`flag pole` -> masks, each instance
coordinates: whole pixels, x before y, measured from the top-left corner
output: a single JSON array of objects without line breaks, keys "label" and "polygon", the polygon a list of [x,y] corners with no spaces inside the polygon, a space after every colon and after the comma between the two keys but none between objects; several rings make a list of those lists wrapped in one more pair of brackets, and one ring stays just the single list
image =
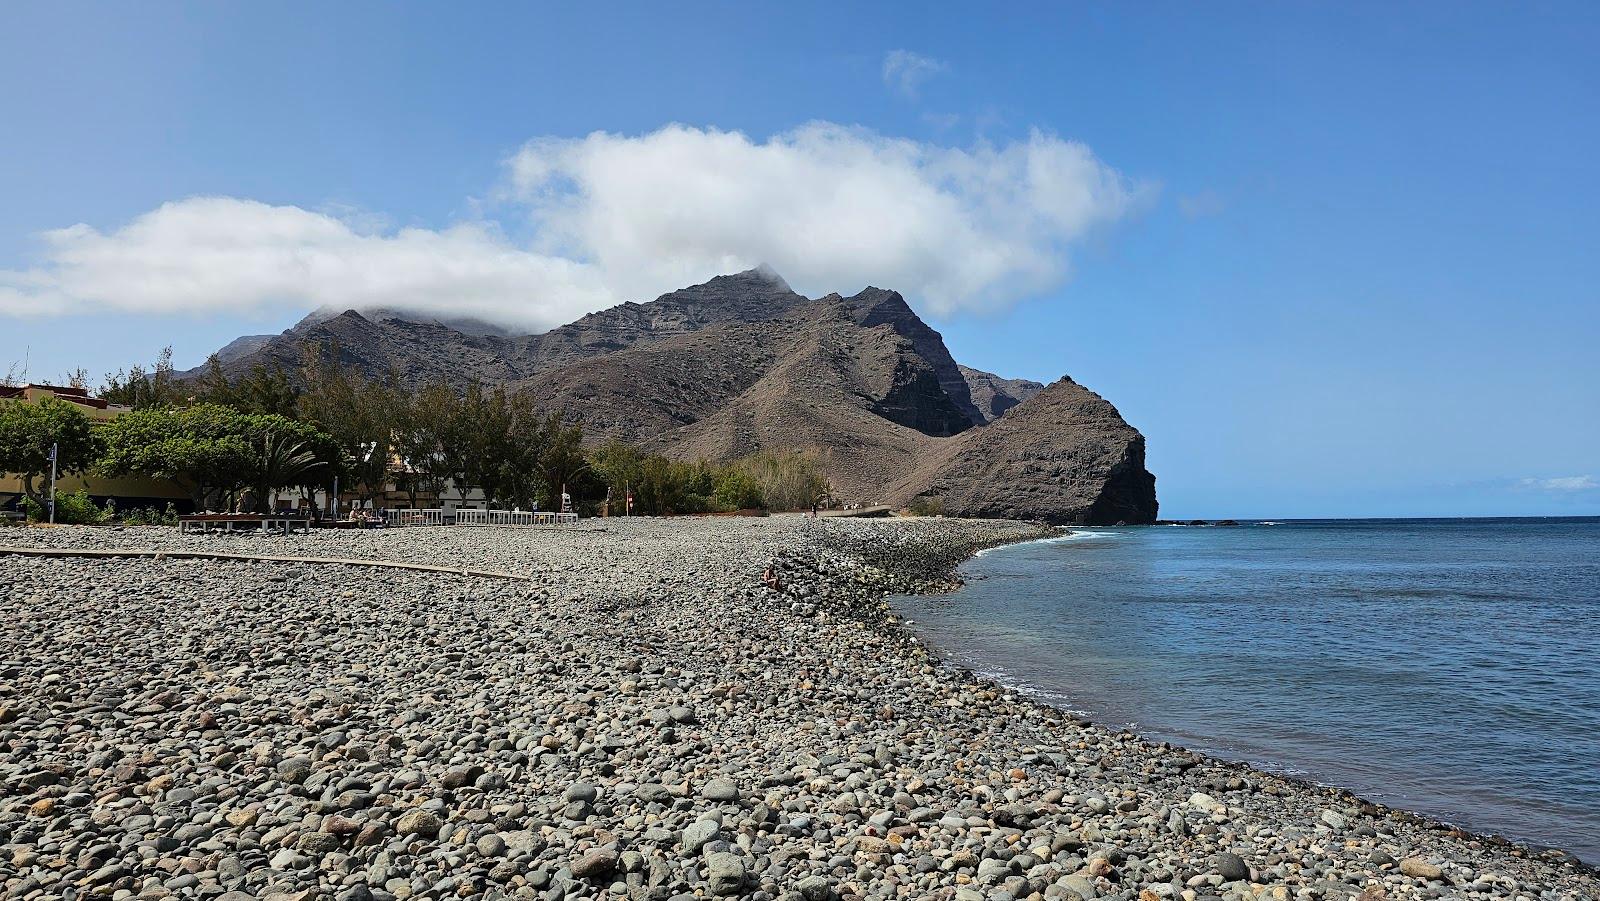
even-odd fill
[{"label": "flag pole", "polygon": [[51,472],[49,496],[49,522],[52,526],[55,522],[56,508],[56,491],[58,452],[58,443],[52,443],[51,453],[50,451]]}]

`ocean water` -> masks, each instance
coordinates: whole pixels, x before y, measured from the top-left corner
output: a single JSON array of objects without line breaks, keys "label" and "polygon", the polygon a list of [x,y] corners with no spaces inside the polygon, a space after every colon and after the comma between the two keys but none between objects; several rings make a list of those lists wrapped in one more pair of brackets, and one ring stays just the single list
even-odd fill
[{"label": "ocean water", "polygon": [[1532,519],[1292,521],[1224,527],[1090,528],[1062,538],[992,549],[964,565],[965,587],[949,595],[897,598],[897,606],[923,638],[953,661],[1098,721],[1261,767],[1350,789],[1373,800],[1426,813],[1467,828],[1563,849],[1600,864],[1600,518]]}]

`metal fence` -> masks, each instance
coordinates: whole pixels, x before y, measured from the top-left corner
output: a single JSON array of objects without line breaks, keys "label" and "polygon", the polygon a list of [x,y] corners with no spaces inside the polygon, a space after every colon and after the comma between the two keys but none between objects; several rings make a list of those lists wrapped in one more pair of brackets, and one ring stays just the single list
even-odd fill
[{"label": "metal fence", "polygon": [[472,508],[462,508],[448,513],[444,509],[393,510],[385,511],[386,525],[393,526],[432,525],[501,526],[526,526],[572,524],[578,521],[577,514],[541,511],[495,510]]},{"label": "metal fence", "polygon": [[444,509],[401,509],[399,510],[388,510],[384,512],[386,526],[409,526],[444,525]]}]

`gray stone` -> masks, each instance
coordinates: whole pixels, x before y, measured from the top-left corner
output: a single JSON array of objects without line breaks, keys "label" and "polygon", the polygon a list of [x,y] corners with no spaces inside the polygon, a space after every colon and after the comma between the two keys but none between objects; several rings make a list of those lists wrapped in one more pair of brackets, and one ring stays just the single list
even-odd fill
[{"label": "gray stone", "polygon": [[705,784],[701,792],[702,797],[715,802],[724,803],[737,801],[740,797],[740,793],[736,784],[731,779],[713,779]]},{"label": "gray stone", "polygon": [[401,835],[415,835],[427,838],[437,835],[443,826],[442,821],[435,815],[425,810],[419,809],[414,809],[401,816],[396,822],[396,831]]},{"label": "gray stone", "polygon": [[1210,861],[1211,871],[1222,877],[1225,882],[1248,880],[1250,876],[1250,870],[1247,864],[1239,855],[1229,852],[1222,852],[1213,856]]},{"label": "gray stone", "polygon": [[719,896],[729,896],[738,894],[742,891],[747,877],[746,868],[742,859],[736,855],[728,852],[717,852],[708,856],[706,862],[706,877],[712,893]]},{"label": "gray stone", "polygon": [[829,901],[832,895],[831,886],[827,878],[819,875],[811,875],[800,880],[796,887],[804,901]]},{"label": "gray stone", "polygon": [[705,845],[717,838],[720,833],[720,825],[713,820],[700,820],[687,827],[683,832],[682,839],[680,845],[685,854],[693,855],[698,854]]},{"label": "gray stone", "polygon": [[603,877],[609,874],[615,870],[619,861],[619,856],[616,851],[608,848],[600,848],[589,852],[574,862],[571,866],[571,873],[579,878],[592,879]]},{"label": "gray stone", "polygon": [[598,798],[598,787],[588,783],[575,783],[568,786],[563,795],[563,800],[567,802],[579,802],[592,803]]},{"label": "gray stone", "polygon": [[1073,892],[1085,901],[1093,901],[1099,897],[1099,893],[1093,882],[1085,876],[1078,874],[1071,874],[1058,879],[1058,884],[1068,890]]}]

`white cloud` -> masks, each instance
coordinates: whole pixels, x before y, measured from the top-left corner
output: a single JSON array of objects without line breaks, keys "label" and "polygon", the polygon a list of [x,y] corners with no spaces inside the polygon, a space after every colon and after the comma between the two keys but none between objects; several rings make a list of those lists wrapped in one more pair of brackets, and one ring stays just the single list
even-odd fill
[{"label": "white cloud", "polygon": [[804,293],[853,290],[868,284],[894,288],[935,312],[999,305],[1058,285],[1068,273],[1068,248],[1095,227],[1129,213],[1141,191],[1098,160],[1086,146],[1037,132],[1013,144],[957,149],[889,137],[827,123],[814,123],[759,143],[740,133],[673,125],[639,137],[598,133],[576,140],[532,142],[512,159],[513,184],[536,215],[538,229],[551,252],[580,253],[606,272],[608,282],[630,297],[766,262]]},{"label": "white cloud", "polygon": [[882,66],[882,76],[885,84],[909,98],[914,98],[923,83],[935,75],[948,70],[948,65],[942,61],[903,49],[895,49],[886,53]]},{"label": "white cloud", "polygon": [[536,237],[530,246],[513,242],[494,221],[464,221],[439,230],[389,227],[381,215],[345,210],[322,212],[225,196],[175,200],[106,232],[83,224],[43,233],[44,256],[34,268],[0,272],[0,315],[46,315],[106,309],[166,313],[294,307],[396,307],[478,317],[524,328],[544,329],[622,300],[640,300],[720,274],[768,262],[804,293],[851,292],[869,284],[899,289],[914,303],[938,313],[999,305],[1058,286],[1068,276],[1070,248],[1096,227],[1127,215],[1142,191],[1098,160],[1086,146],[1037,132],[1011,144],[955,148],[886,137],[861,129],[817,123],[760,142],[738,133],[673,125],[637,137],[598,133],[582,138],[533,140],[508,160],[507,210],[530,217]]},{"label": "white cloud", "polygon": [[1600,489],[1600,481],[1590,475],[1573,476],[1539,479],[1533,478],[1525,478],[1519,483],[1524,487],[1547,491],[1566,492],[1574,492]]},{"label": "white cloud", "polygon": [[107,234],[82,224],[45,233],[47,264],[25,272],[0,272],[0,312],[16,315],[67,314],[101,309],[161,313],[252,310],[275,306],[359,308],[383,306],[447,311],[539,328],[553,326],[614,301],[590,267],[512,246],[491,223],[462,223],[440,231],[407,227],[389,233],[365,232],[350,220],[298,208],[225,197],[198,197],[168,203]]}]

